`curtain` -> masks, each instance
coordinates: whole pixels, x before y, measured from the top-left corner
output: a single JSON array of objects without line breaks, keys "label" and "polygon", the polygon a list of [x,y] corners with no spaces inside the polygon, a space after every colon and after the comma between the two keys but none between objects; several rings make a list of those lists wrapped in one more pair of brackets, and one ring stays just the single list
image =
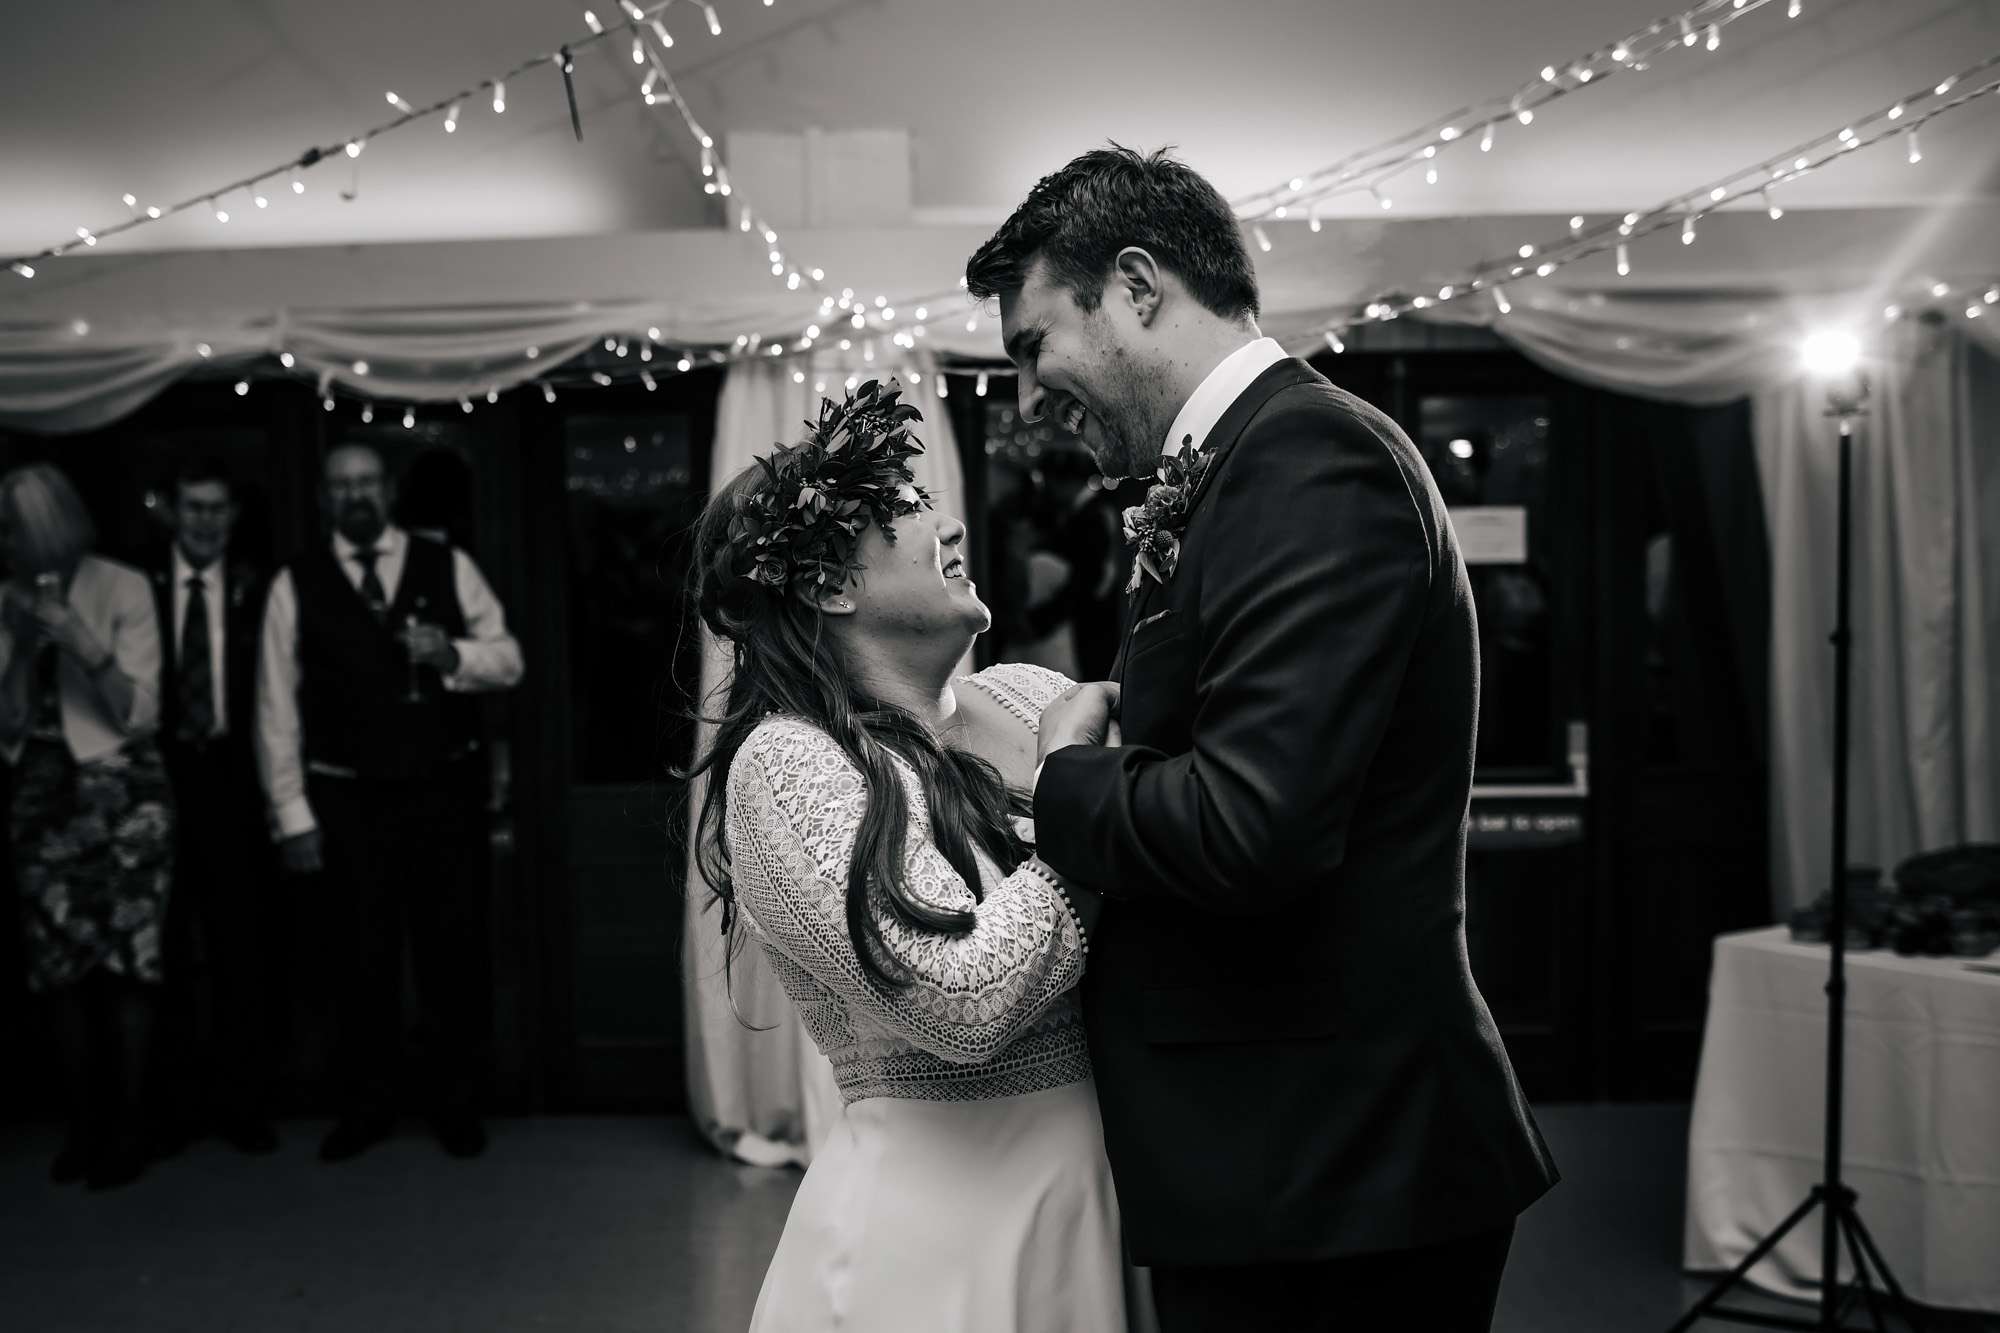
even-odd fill
[{"label": "curtain", "polygon": [[1873,397],[1856,439],[1849,863],[1889,869],[1919,851],[2000,837],[2000,541],[2000,361],[2000,308],[1973,301],[1974,314],[1887,321],[1876,293],[1850,292],[1811,298],[1747,295],[1623,296],[1542,288],[1516,292],[1504,317],[1490,297],[1425,312],[1427,319],[1488,327],[1539,363],[1571,379],[1662,401],[1702,404],[1752,397],[1754,445],[1771,543],[1769,814],[1773,911],[1780,919],[1829,884],[1834,593],[1837,507],[1837,443],[1821,390],[1798,369],[1798,347],[1808,331],[1829,326],[1855,329],[1864,337]]},{"label": "curtain", "polygon": [[[1918,851],[2000,837],[2000,738],[1994,731],[2000,688],[2000,365],[1966,338],[1908,324],[1892,331],[1873,371],[1872,396],[1854,440],[1849,863],[1889,868]],[[1814,387],[1797,383],[1761,392],[1755,400],[1756,451],[1774,536],[1771,643],[1773,890],[1779,914],[1810,901],[1830,883],[1828,832],[1832,789],[1833,655],[1828,645],[1835,612],[1838,453],[1835,430]]]},{"label": "curtain", "polygon": [[[842,1106],[829,1064],[805,1033],[780,985],[757,948],[739,947],[724,985],[724,947],[710,890],[690,857],[685,915],[686,964],[682,976],[689,1104],[695,1122],[718,1149],[753,1165],[805,1164],[829,1131]],[[797,383],[792,363],[751,362],[731,368],[722,391],[711,463],[712,492],[779,442],[801,437],[804,421],[817,418],[817,383],[838,400],[848,375],[864,379],[886,375],[886,367],[865,363],[859,351],[816,359]],[[900,355],[896,365],[904,374],[905,398],[925,411],[918,433],[927,449],[912,462],[916,478],[946,513],[965,514],[965,490],[950,415],[934,395],[936,363],[922,350]],[[701,694],[713,714],[727,693],[728,655],[705,633]],[[690,798],[690,828],[697,819],[705,788],[698,783]],[[706,747],[713,733],[706,727],[697,734],[696,747]]]}]

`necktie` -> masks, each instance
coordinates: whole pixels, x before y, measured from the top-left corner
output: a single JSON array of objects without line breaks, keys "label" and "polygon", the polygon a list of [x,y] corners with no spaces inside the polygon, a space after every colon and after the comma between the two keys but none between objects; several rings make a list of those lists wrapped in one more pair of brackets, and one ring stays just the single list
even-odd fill
[{"label": "necktie", "polygon": [[356,550],[355,558],[362,566],[363,576],[358,589],[378,623],[386,623],[388,611],[388,602],[384,588],[376,572],[376,565],[381,553],[376,548]]},{"label": "necktie", "polygon": [[204,580],[200,575],[190,575],[187,580],[188,591],[179,650],[181,719],[180,733],[182,740],[204,741],[213,733],[216,721],[213,697],[214,667]]}]

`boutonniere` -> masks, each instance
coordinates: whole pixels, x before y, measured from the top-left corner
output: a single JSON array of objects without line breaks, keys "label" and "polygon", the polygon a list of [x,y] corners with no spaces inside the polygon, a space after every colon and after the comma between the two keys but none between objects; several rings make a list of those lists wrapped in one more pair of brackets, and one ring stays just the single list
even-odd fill
[{"label": "boutonniere", "polygon": [[1163,586],[1172,578],[1178,566],[1181,536],[1188,521],[1189,511],[1213,456],[1185,444],[1180,452],[1162,456],[1154,484],[1149,487],[1142,504],[1123,510],[1125,541],[1135,547],[1133,569],[1125,590],[1129,594],[1137,590],[1144,574]]}]

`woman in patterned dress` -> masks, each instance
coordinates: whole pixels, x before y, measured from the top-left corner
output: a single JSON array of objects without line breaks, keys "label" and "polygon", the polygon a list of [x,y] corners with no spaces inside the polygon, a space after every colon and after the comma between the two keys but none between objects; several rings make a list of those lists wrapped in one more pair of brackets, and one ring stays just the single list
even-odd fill
[{"label": "woman in patterned dress", "polygon": [[57,1182],[86,1178],[92,1188],[112,1188],[138,1178],[149,1160],[139,1104],[161,973],[160,933],[172,871],[172,805],[161,755],[154,741],[161,661],[154,599],[143,574],[90,553],[95,534],[87,512],[66,476],[39,463],[0,476],[0,551],[11,575],[0,589],[0,751],[14,768],[9,828],[31,990],[46,996],[55,1015],[71,1122],[69,1134],[50,1171]]},{"label": "woman in patterned dress", "polygon": [[[729,702],[703,766],[713,775],[699,827],[701,863],[724,923],[762,946],[835,1074],[845,1110],[802,1183],[752,1316],[753,1333],[862,1329],[875,1333],[1114,1333],[1128,1325],[1117,1217],[1075,987],[1085,964],[1084,927],[1058,878],[1033,856],[1023,794],[1032,788],[1038,715],[1070,682],[1038,667],[1002,666],[957,679],[952,673],[991,618],[963,566],[964,525],[931,509],[898,465],[830,490],[818,471],[800,486],[797,457],[784,452],[738,476],[712,503],[696,533],[700,606],[707,626],[734,649]],[[815,542],[812,513],[859,516],[859,528],[818,579],[785,551]],[[830,459],[839,461],[880,425],[833,410]]]}]

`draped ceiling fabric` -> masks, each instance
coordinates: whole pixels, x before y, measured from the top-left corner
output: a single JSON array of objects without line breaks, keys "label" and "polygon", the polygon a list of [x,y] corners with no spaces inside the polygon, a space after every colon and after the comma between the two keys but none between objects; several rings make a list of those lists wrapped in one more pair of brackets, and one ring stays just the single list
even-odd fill
[{"label": "draped ceiling fabric", "polygon": [[[688,960],[682,976],[690,1110],[704,1134],[722,1151],[754,1165],[805,1164],[831,1127],[842,1106],[829,1063],[805,1034],[793,1008],[757,947],[739,947],[725,983],[722,940],[707,884],[690,858],[684,932]],[[791,364],[752,362],[731,369],[722,394],[711,458],[712,492],[777,443],[798,440],[806,420],[818,417],[814,381],[825,378],[829,396],[839,398],[845,376],[877,377],[880,367],[864,363],[858,351],[818,359],[804,383],[794,383]],[[913,473],[944,512],[963,515],[966,495],[950,416],[929,390],[937,373],[934,359],[920,350],[901,359],[924,377],[905,397],[925,411],[918,433],[927,449],[913,461]],[[703,696],[709,716],[718,713],[727,691],[729,656],[704,632]],[[697,819],[706,787],[698,783],[690,797],[689,819]],[[695,741],[699,748],[709,745],[713,728],[702,727]]]}]

